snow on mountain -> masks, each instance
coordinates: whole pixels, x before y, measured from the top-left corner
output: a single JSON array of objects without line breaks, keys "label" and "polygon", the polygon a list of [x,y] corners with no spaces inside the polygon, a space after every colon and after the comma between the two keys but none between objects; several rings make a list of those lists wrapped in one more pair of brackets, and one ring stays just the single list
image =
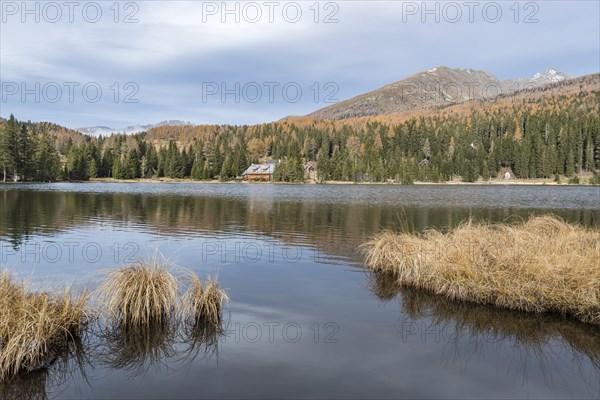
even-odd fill
[{"label": "snow on mountain", "polygon": [[561,72],[551,68],[546,71],[547,72],[541,73],[536,73],[530,80],[540,82],[544,84],[549,83],[554,83],[562,81],[569,78],[567,75]]},{"label": "snow on mountain", "polygon": [[567,75],[555,69],[551,68],[542,73],[539,72],[534,74],[531,78],[522,78],[511,80],[503,81],[503,91],[506,93],[522,89],[530,89],[554,83],[557,83],[569,78]]},{"label": "snow on mountain", "polygon": [[416,109],[449,104],[476,99],[489,98],[497,87],[497,94],[507,94],[524,89],[531,89],[554,83],[561,82],[569,77],[556,69],[549,69],[542,73],[536,73],[532,78],[520,78],[502,81],[489,72],[467,68],[452,68],[444,66],[437,66],[415,74],[396,82],[384,86],[380,88],[331,105],[309,114],[311,117],[335,120],[357,117],[390,114],[410,111]]},{"label": "snow on mountain", "polygon": [[166,120],[155,124],[137,125],[133,125],[121,128],[112,128],[104,126],[86,127],[77,128],[76,131],[85,134],[95,136],[101,135],[105,136],[118,133],[123,134],[133,134],[145,131],[155,127],[164,126],[174,126],[195,125],[189,121],[173,120]]}]

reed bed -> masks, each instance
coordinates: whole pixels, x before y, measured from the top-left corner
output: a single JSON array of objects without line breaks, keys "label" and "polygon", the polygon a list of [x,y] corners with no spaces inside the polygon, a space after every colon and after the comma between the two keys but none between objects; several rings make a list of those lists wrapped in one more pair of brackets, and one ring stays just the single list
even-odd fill
[{"label": "reed bed", "polygon": [[429,230],[422,234],[383,232],[361,247],[365,254],[365,264],[371,271],[393,276],[399,285],[423,289],[450,299],[492,305],[503,308],[537,313],[552,312],[573,317],[587,323],[600,324],[600,230],[586,228],[573,224],[569,224],[553,216],[540,216],[515,224],[488,224],[469,221],[449,231]]},{"label": "reed bed", "polygon": [[[179,275],[167,262],[151,259],[108,271],[103,281],[91,297],[86,291],[77,296],[68,288],[61,291],[30,291],[28,282],[18,282],[8,271],[0,272],[0,384],[0,393],[9,393],[15,382],[32,372],[49,371],[50,367],[66,373],[70,371],[69,359],[74,358],[79,364],[83,364],[84,347],[82,338],[88,330],[100,338],[98,359],[117,368],[143,369],[177,353],[174,346],[180,336],[192,349],[215,347],[219,336],[223,333],[222,322],[224,302],[229,301],[226,293],[210,278],[203,282],[191,272],[181,268]],[[88,305],[92,298],[97,308],[92,312]],[[185,329],[181,336],[179,330],[183,323]]]},{"label": "reed bed", "polygon": [[135,374],[143,371],[167,358],[171,358],[182,353],[175,344],[184,344],[185,359],[190,360],[204,349],[207,354],[212,353],[223,331],[222,320],[224,302],[228,300],[227,296],[214,280],[201,281],[193,272],[182,268],[176,268],[165,261],[153,260],[140,262],[107,272],[105,279],[96,292],[104,322],[100,336],[105,344],[99,355],[99,361],[114,368],[123,369]]},{"label": "reed bed", "polygon": [[179,273],[175,273],[175,269],[167,263],[155,259],[150,261],[141,260],[134,264],[122,267],[108,272],[105,279],[96,292],[102,314],[106,316],[109,325],[125,328],[133,328],[146,327],[152,325],[167,325],[179,316],[184,320],[217,325],[221,323],[224,302],[228,300],[226,293],[220,289],[216,281],[209,278],[203,282],[194,274],[190,271],[180,268]]},{"label": "reed bed", "polygon": [[79,341],[89,321],[87,306],[88,294],[85,292],[76,297],[68,287],[60,292],[30,291],[28,283],[18,281],[6,271],[1,271],[0,276],[0,379],[4,380],[12,378],[24,372],[29,372],[48,367],[64,353],[69,351],[73,343]]}]

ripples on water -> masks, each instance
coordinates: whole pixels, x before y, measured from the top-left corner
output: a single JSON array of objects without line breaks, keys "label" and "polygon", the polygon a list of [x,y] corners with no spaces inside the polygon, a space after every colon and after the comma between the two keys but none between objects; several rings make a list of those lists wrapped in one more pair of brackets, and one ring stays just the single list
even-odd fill
[{"label": "ripples on water", "polygon": [[[507,221],[547,212],[590,226],[600,226],[600,187],[493,186],[291,185],[174,184],[59,184],[0,185],[0,229],[2,266],[15,270],[23,277],[32,276],[41,285],[71,282],[93,288],[101,270],[117,267],[134,258],[151,256],[155,250],[202,276],[215,273],[232,298],[227,335],[219,340],[218,350],[192,359],[185,356],[186,342],[173,335],[152,334],[151,341],[135,340],[133,359],[117,345],[81,359],[82,367],[64,375],[52,369],[0,388],[1,398],[22,398],[45,393],[60,398],[165,397],[465,397],[599,397],[600,338],[597,329],[553,316],[541,317],[440,300],[434,296],[396,287],[387,279],[363,273],[357,247],[381,229],[409,229],[420,232],[429,227],[448,228],[470,218],[492,221]],[[297,341],[293,333],[302,330]]]}]

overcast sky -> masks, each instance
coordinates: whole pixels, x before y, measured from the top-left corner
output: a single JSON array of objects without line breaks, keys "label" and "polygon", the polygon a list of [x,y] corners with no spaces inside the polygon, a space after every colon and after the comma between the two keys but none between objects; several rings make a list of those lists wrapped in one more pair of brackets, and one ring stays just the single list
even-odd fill
[{"label": "overcast sky", "polygon": [[553,67],[573,77],[600,71],[600,10],[598,1],[478,2],[420,2],[369,1],[301,2],[245,2],[155,1],[115,2],[26,2],[1,0],[0,77],[2,83],[1,116],[6,118],[12,112],[20,120],[51,121],[72,128],[101,125],[114,128],[177,119],[195,123],[244,124],[273,121],[290,114],[303,115],[336,101],[349,98],[438,65],[486,70],[501,79],[527,77]]}]

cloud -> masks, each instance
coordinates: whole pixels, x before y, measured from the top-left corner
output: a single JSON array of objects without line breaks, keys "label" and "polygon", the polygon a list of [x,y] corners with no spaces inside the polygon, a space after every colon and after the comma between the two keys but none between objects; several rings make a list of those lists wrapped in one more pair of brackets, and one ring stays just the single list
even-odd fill
[{"label": "cloud", "polygon": [[[503,79],[525,76],[553,67],[575,76],[599,71],[600,23],[598,19],[599,5],[595,2],[569,2],[569,8],[560,2],[521,2],[516,9],[513,2],[482,2],[469,14],[464,2],[455,2],[461,14],[459,19],[447,2],[429,2],[424,9],[421,2],[320,2],[316,8],[312,2],[280,2],[271,10],[266,2],[227,2],[225,14],[222,2],[169,1],[119,2],[118,15],[113,3],[101,3],[102,15],[96,23],[89,22],[95,8],[88,6],[87,15],[82,9],[92,2],[79,3],[70,22],[65,8],[59,21],[51,24],[43,13],[44,3],[38,3],[40,22],[36,23],[33,15],[5,8],[7,3],[20,6],[22,2],[2,2],[3,19],[0,31],[0,72],[4,90],[0,114],[5,117],[12,112],[22,119],[52,120],[70,127],[148,123],[166,119],[184,119],[199,123],[252,123],[274,120],[290,114],[305,114],[326,105],[324,86],[330,82],[336,85],[335,98],[342,100],[401,79],[413,73],[438,65],[484,69]],[[22,92],[7,96],[5,83],[25,84],[30,91],[51,83],[77,82],[78,89],[95,82],[103,91],[98,102],[91,102],[78,90],[72,102],[65,93],[56,103],[48,102],[43,92],[39,102],[30,93],[23,101]],[[262,86],[275,81],[282,87],[291,82],[299,85],[303,92],[299,101],[289,101],[281,92],[272,102],[265,93],[254,103],[238,91],[239,102],[234,94],[222,98],[219,93],[205,98],[203,90],[207,83],[215,83],[227,89],[256,84]],[[495,14],[493,4],[500,6],[501,14],[497,22],[490,22]],[[135,84],[138,90],[123,90],[127,83]],[[139,102],[124,103],[128,95]],[[323,23],[328,17],[338,23]],[[137,23],[125,23],[126,16]],[[525,23],[527,17],[538,22]]]}]

